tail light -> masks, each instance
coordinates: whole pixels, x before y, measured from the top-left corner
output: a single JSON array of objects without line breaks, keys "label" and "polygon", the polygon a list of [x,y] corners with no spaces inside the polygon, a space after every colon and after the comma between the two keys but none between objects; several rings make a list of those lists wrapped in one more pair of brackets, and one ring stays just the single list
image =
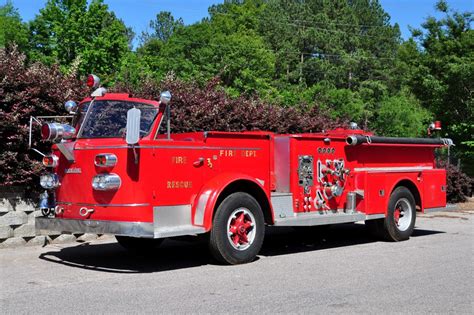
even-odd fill
[{"label": "tail light", "polygon": [[76,132],[75,128],[66,124],[54,123],[44,123],[41,128],[41,132],[43,140],[56,141],[58,141],[64,139],[70,139],[74,137]]},{"label": "tail light", "polygon": [[42,161],[44,166],[48,167],[52,167],[53,168],[57,167],[58,163],[58,157],[54,155],[49,155],[51,156],[44,156]]},{"label": "tail light", "polygon": [[40,184],[43,188],[48,189],[53,189],[59,187],[60,184],[58,175],[56,174],[49,173],[42,175],[40,178]]},{"label": "tail light", "polygon": [[94,190],[102,191],[115,190],[119,189],[121,185],[121,180],[119,176],[115,174],[99,174],[94,177],[92,181],[92,186]]},{"label": "tail light", "polygon": [[94,164],[99,167],[112,167],[116,165],[117,163],[117,156],[114,154],[100,154],[95,156]]}]

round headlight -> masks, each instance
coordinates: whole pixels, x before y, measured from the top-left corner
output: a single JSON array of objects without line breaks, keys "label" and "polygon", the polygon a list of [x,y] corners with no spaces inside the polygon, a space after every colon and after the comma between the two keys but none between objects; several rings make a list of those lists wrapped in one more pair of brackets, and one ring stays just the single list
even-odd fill
[{"label": "round headlight", "polygon": [[59,178],[57,174],[54,174],[49,173],[42,175],[40,178],[40,184],[43,188],[48,189],[53,189],[58,187],[59,185]]}]

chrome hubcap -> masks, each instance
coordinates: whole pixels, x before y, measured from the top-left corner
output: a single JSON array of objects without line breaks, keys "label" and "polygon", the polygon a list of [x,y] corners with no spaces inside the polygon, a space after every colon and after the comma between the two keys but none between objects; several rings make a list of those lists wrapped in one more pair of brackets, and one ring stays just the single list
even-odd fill
[{"label": "chrome hubcap", "polygon": [[394,218],[397,228],[400,231],[406,231],[410,226],[412,219],[413,213],[413,209],[410,203],[406,198],[402,198],[395,204]]}]

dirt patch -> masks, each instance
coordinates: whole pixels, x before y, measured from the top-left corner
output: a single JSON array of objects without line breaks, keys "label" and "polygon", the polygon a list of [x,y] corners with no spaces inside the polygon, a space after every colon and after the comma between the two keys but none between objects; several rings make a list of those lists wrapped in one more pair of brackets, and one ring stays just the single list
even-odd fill
[{"label": "dirt patch", "polygon": [[456,212],[460,211],[461,212],[467,211],[469,213],[474,213],[474,198],[468,198],[468,201],[463,203],[460,203],[456,204],[457,208]]}]

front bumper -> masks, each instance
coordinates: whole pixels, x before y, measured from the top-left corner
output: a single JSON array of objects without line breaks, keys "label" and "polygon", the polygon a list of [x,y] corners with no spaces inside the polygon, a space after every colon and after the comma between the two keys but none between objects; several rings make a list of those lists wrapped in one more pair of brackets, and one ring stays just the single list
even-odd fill
[{"label": "front bumper", "polygon": [[35,225],[37,230],[58,231],[56,232],[82,233],[109,234],[148,238],[154,238],[154,227],[153,223],[139,222],[127,222],[109,221],[87,220],[64,219],[41,217],[37,217]]},{"label": "front bumper", "polygon": [[207,232],[204,227],[193,225],[191,219],[191,205],[153,207],[154,213],[153,222],[131,222],[115,221],[97,220],[63,219],[59,218],[41,217],[36,217],[36,229],[41,230],[62,232],[75,233],[109,234],[145,238],[161,238],[188,235],[194,235]]}]

